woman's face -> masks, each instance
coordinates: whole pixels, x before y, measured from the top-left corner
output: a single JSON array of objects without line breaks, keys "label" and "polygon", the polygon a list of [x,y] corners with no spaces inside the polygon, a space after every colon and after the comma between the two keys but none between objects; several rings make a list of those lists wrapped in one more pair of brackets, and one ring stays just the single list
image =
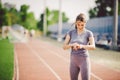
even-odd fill
[{"label": "woman's face", "polygon": [[76,21],[76,23],[77,29],[81,30],[85,28],[85,24],[87,23],[80,21]]}]

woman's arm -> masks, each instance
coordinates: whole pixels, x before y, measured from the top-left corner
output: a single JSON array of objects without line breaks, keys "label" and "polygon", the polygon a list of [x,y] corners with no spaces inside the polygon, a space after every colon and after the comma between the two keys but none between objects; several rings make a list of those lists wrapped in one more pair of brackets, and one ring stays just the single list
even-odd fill
[{"label": "woman's arm", "polygon": [[70,38],[71,37],[67,34],[65,38],[65,39],[63,46],[64,51],[65,50],[71,48],[72,46],[73,45],[69,44]]},{"label": "woman's arm", "polygon": [[64,44],[63,47],[64,50],[71,48],[75,50],[77,50],[78,48],[76,47],[80,45],[77,43],[75,43],[69,44],[70,38],[71,37],[67,34],[65,38]]},{"label": "woman's arm", "polygon": [[81,49],[82,48],[90,50],[94,50],[95,48],[95,46],[94,37],[89,37],[89,44],[87,45],[81,45]]}]

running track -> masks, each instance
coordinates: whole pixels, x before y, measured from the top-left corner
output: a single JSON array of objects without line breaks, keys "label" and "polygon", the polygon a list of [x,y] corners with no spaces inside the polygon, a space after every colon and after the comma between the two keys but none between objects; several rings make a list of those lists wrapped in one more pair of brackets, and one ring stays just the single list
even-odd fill
[{"label": "running track", "polygon": [[[65,51],[61,48],[56,46],[49,42],[47,42],[40,40],[32,40],[27,43],[15,43],[15,61],[16,67],[15,72],[16,70],[15,79],[18,80],[70,80],[69,75],[69,60],[70,56],[69,51]],[[91,76],[91,80],[120,80],[120,72],[116,71],[106,67],[106,66],[101,65],[93,62],[91,62],[92,70]],[[80,76],[79,75],[79,80],[81,80]]]}]

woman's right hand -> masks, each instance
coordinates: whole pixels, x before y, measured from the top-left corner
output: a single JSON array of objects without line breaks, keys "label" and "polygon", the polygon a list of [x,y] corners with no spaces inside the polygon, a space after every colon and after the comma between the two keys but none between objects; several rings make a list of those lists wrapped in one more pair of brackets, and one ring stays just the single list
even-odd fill
[{"label": "woman's right hand", "polygon": [[70,44],[73,50],[78,50],[78,47],[81,46],[77,43],[73,43],[71,44]]}]

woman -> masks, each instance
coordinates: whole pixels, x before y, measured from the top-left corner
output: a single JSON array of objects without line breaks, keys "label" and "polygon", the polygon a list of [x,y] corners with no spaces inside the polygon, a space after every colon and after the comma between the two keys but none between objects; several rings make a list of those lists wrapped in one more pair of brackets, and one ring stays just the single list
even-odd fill
[{"label": "woman", "polygon": [[81,71],[81,74],[82,80],[90,80],[90,63],[88,50],[94,50],[95,48],[95,44],[93,34],[91,31],[86,29],[85,26],[86,22],[85,17],[85,15],[81,13],[82,14],[80,14],[76,17],[75,28],[75,29],[68,32],[65,39],[63,47],[64,50],[71,48],[71,55],[70,62],[71,60],[70,65],[70,74],[71,80],[78,80],[78,76],[80,71]]}]

